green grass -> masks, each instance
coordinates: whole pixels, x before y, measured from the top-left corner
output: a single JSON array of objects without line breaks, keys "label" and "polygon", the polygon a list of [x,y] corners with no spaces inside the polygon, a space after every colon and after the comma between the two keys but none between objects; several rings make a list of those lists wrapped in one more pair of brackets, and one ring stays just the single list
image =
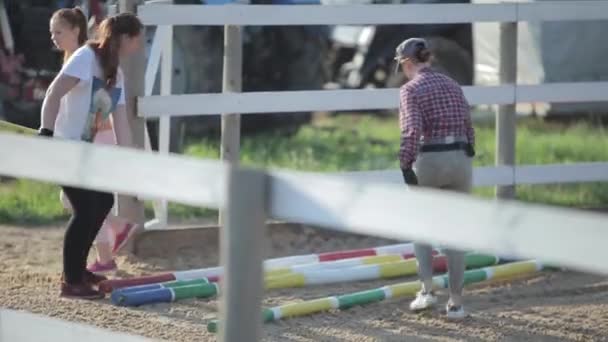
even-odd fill
[{"label": "green grass", "polygon": [[26,180],[19,180],[6,184],[0,184],[0,223],[29,224],[40,224],[52,222],[67,217],[59,200],[59,188],[51,184]]},{"label": "green grass", "polygon": [[[319,120],[315,124],[302,127],[295,135],[287,137],[278,132],[242,138],[241,161],[243,165],[268,168],[282,168],[306,171],[324,171],[392,169],[399,167],[396,158],[399,142],[399,134],[395,119],[383,119],[367,116],[341,116]],[[602,127],[583,124],[568,126],[545,123],[539,120],[529,119],[518,122],[517,157],[518,164],[569,163],[591,161],[608,161],[608,134]],[[0,223],[42,224],[67,218],[58,199],[58,188],[53,185],[25,180],[0,185]],[[608,207],[608,182],[587,184],[573,184],[533,186],[517,186],[518,198],[525,201],[580,207]],[[494,127],[490,124],[476,125],[477,147],[476,166],[489,166],[494,164]],[[190,139],[185,153],[193,156],[215,159],[219,158],[219,137],[210,137],[199,139]],[[214,215],[213,211],[175,204],[170,204],[170,214],[172,218],[189,219]],[[475,190],[476,194],[484,197],[493,195],[493,188],[480,188]],[[151,216],[152,210],[148,204],[146,213]]]}]

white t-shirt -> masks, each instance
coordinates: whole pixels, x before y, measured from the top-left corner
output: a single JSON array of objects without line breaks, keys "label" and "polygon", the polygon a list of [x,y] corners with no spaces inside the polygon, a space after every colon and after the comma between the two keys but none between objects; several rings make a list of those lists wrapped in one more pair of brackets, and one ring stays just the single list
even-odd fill
[{"label": "white t-shirt", "polygon": [[77,50],[64,65],[59,73],[80,79],[75,87],[63,96],[54,129],[54,136],[74,140],[93,141],[97,128],[106,120],[110,120],[110,114],[115,110],[117,105],[125,104],[124,81],[122,71],[118,68],[116,83],[112,88],[106,89],[101,67],[93,49],[86,45]]}]

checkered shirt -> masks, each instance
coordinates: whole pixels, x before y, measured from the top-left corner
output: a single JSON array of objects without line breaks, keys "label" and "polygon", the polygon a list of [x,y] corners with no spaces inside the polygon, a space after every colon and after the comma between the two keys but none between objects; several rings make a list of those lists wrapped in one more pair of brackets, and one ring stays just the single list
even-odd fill
[{"label": "checkered shirt", "polygon": [[399,118],[401,133],[401,141],[399,155],[400,162],[402,169],[411,168],[417,156],[421,140],[429,139],[430,140],[442,138],[449,136],[460,137],[466,137],[468,142],[474,145],[474,131],[471,121],[469,105],[459,84],[450,78],[429,68],[424,68],[411,80],[402,86],[400,90],[400,113]]}]

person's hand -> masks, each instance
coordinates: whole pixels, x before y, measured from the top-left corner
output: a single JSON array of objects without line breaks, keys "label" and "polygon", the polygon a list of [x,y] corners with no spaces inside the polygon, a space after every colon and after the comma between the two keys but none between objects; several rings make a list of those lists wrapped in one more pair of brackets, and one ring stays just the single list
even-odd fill
[{"label": "person's hand", "polygon": [[416,175],[412,168],[405,168],[407,169],[402,169],[402,172],[405,183],[409,185],[418,185],[418,180]]},{"label": "person's hand", "polygon": [[465,152],[468,157],[474,157],[476,153],[475,152],[474,146],[472,144],[468,143],[466,146]]},{"label": "person's hand", "polygon": [[40,128],[38,131],[37,135],[40,136],[49,137],[53,137],[54,132],[52,130],[45,128]]}]

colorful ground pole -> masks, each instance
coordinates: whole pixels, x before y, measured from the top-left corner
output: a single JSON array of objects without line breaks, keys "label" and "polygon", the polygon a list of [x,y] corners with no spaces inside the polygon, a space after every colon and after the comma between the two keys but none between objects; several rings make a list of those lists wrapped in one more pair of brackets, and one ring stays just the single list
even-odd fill
[{"label": "colorful ground pole", "polygon": [[[347,309],[354,306],[358,306],[381,301],[392,298],[407,297],[414,296],[421,286],[419,281],[408,282],[392,285],[370,290],[336,296],[334,296],[264,309],[263,314],[264,322],[268,322],[278,320],[289,317],[297,317],[337,309]],[[472,270],[465,272],[465,285],[496,279],[506,279],[540,271],[543,267],[542,263],[532,260],[528,261],[515,262],[502,265]],[[446,288],[448,285],[448,279],[447,275],[433,277],[434,284],[439,288]],[[208,324],[208,331],[212,332],[216,332],[218,327],[218,321],[213,321]]]}]

